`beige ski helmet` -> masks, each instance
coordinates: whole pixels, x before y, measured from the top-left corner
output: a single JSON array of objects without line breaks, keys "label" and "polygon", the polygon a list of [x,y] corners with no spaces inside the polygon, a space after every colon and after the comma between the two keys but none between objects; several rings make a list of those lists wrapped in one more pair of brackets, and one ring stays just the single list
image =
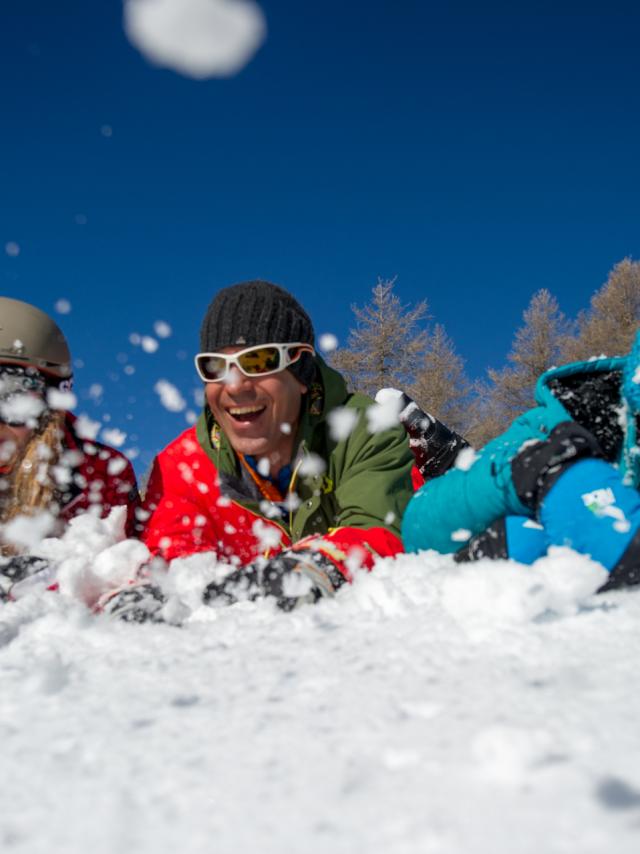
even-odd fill
[{"label": "beige ski helmet", "polygon": [[0,363],[15,365],[33,366],[43,373],[61,380],[69,379],[72,373],[71,358],[67,342],[62,332],[54,321],[44,312],[32,305],[22,301],[0,296]]}]

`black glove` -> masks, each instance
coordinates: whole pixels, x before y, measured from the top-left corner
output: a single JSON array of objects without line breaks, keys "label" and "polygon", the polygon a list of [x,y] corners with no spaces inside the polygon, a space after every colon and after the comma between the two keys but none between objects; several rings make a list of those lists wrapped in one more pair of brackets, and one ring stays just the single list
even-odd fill
[{"label": "black glove", "polygon": [[165,622],[159,613],[166,602],[166,598],[159,587],[149,583],[132,585],[114,594],[102,608],[102,612],[114,618],[129,622],[135,622],[139,623],[150,622],[158,623]]},{"label": "black glove", "polygon": [[49,568],[49,564],[47,560],[38,556],[28,555],[19,555],[8,558],[0,559],[0,601],[8,601],[11,597],[11,590],[14,585]]},{"label": "black glove", "polygon": [[290,611],[302,604],[315,601],[326,596],[333,596],[335,592],[346,580],[330,560],[320,553],[309,550],[295,551],[288,551],[268,560],[259,560],[243,568],[233,571],[220,582],[212,582],[204,590],[203,601],[207,604],[221,603],[232,604],[241,600],[253,601],[262,597],[271,596],[275,598],[277,606],[284,611]]},{"label": "black glove", "polygon": [[600,458],[604,456],[596,439],[590,432],[575,421],[566,421],[558,424],[549,434],[548,440],[534,442],[525,446],[511,461],[511,471],[514,486],[519,499],[527,507],[537,513],[541,502],[560,475],[571,465],[580,459],[585,457]]},{"label": "black glove", "polygon": [[459,452],[464,448],[469,446],[468,442],[461,436],[447,427],[441,422],[421,409],[409,396],[403,393],[399,418],[409,437],[409,441],[418,469],[425,480],[432,479],[445,473],[453,464]]}]

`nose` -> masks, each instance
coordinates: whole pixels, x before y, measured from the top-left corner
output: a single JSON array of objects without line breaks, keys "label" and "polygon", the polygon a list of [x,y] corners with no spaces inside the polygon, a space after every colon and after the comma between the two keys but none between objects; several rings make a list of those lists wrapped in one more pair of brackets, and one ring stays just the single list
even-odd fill
[{"label": "nose", "polygon": [[252,380],[244,374],[235,366],[231,366],[228,374],[224,382],[227,390],[230,394],[235,394],[253,388]]}]

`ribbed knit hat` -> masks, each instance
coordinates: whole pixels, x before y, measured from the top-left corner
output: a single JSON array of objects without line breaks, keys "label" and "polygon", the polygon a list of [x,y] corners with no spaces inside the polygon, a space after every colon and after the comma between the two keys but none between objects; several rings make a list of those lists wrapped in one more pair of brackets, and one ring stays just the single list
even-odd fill
[{"label": "ribbed knit hat", "polygon": [[[200,340],[201,352],[217,352],[228,346],[243,346],[247,347],[270,343],[314,343],[314,332],[312,323],[306,312],[294,297],[281,287],[263,280],[252,280],[230,286],[218,292],[206,311],[200,330]],[[288,369],[303,383],[309,386],[315,371],[314,359],[308,353],[304,355]]]}]

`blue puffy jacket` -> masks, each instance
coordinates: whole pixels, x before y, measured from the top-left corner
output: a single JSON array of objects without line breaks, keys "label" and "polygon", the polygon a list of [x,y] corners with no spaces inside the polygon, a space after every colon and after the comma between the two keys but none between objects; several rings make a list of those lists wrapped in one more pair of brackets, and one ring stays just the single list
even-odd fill
[{"label": "blue puffy jacket", "polygon": [[434,549],[442,553],[456,552],[464,546],[469,537],[483,532],[496,520],[508,515],[531,516],[532,512],[519,499],[513,482],[511,462],[527,442],[543,441],[558,423],[574,420],[590,431],[598,441],[606,460],[615,464],[624,476],[625,482],[636,487],[640,482],[640,461],[637,440],[637,422],[640,411],[640,333],[631,352],[627,357],[594,359],[549,370],[539,378],[535,394],[537,406],[517,418],[504,433],[486,445],[467,469],[453,468],[441,477],[427,483],[411,499],[403,518],[402,533],[406,550]]}]

